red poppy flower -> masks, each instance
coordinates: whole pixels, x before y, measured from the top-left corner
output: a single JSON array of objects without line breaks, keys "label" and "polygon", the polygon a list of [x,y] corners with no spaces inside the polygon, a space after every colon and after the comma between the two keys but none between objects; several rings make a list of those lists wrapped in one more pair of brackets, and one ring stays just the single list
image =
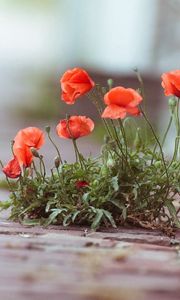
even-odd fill
[{"label": "red poppy flower", "polygon": [[20,165],[22,165],[26,168],[30,166],[33,160],[33,154],[31,152],[30,147],[26,146],[27,145],[17,146],[14,144],[13,149],[14,154],[17,158],[18,161]]},{"label": "red poppy flower", "polygon": [[94,127],[94,123],[91,119],[84,116],[72,116],[67,120],[65,119],[60,121],[56,128],[58,136],[60,137],[70,139],[75,139],[88,135],[93,131]]},{"label": "red poppy flower", "polygon": [[14,153],[20,165],[23,165],[24,167],[28,167],[30,166],[33,159],[33,156],[30,149],[32,147],[39,149],[44,143],[44,133],[39,129],[35,127],[28,127],[19,131],[14,139],[13,150]]},{"label": "red poppy flower", "polygon": [[164,88],[164,92],[166,96],[173,95],[178,97],[179,99],[180,97],[180,70],[175,70],[167,73],[163,73],[161,79],[162,77],[162,87]]},{"label": "red poppy flower", "polygon": [[41,149],[40,148],[44,143],[45,139],[44,134],[39,128],[33,127],[28,127],[19,131],[14,139],[14,144],[18,146],[24,145],[24,144],[29,147],[33,147],[37,149]]},{"label": "red poppy flower", "polygon": [[62,91],[62,100],[63,100],[68,104],[74,104],[75,100],[92,89],[93,88],[95,84],[86,71],[80,68],[75,68],[65,72],[60,80],[61,87]]},{"label": "red poppy flower", "polygon": [[13,159],[9,161],[7,165],[3,167],[3,171],[6,176],[13,179],[18,178],[21,174],[21,169],[18,161],[16,157],[13,158]]},{"label": "red poppy flower", "polygon": [[89,186],[89,183],[86,181],[76,181],[76,183],[75,184],[77,189],[81,189],[81,188]]},{"label": "red poppy flower", "polygon": [[102,118],[107,118],[116,119],[121,118],[121,119],[125,118],[127,114],[133,115],[136,116],[140,114],[140,112],[137,106],[142,100],[142,97],[135,90],[130,88],[125,88],[120,86],[118,87],[112,88],[109,92],[105,94],[104,99],[104,101],[107,106],[104,111],[102,115]]}]

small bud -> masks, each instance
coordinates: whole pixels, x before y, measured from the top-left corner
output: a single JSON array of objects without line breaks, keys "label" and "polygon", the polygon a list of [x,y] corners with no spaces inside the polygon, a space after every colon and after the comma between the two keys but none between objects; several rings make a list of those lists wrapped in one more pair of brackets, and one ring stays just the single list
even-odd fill
[{"label": "small bud", "polygon": [[107,88],[106,87],[102,87],[101,91],[102,89],[102,93],[104,96],[107,92]]},{"label": "small bud", "polygon": [[56,168],[59,168],[60,164],[60,158],[57,156],[54,160],[54,164]]},{"label": "small bud", "polygon": [[170,98],[168,103],[170,108],[173,109],[176,107],[177,103],[177,99],[174,97],[172,97]]},{"label": "small bud", "polygon": [[31,147],[31,149],[30,149],[32,154],[34,155],[32,156],[39,158],[39,154],[37,150],[33,147]]},{"label": "small bud", "polygon": [[12,148],[15,142],[13,139],[11,142],[11,146]]},{"label": "small bud", "polygon": [[107,83],[110,91],[111,88],[112,90],[113,84],[113,79],[109,78],[107,81]]},{"label": "small bud", "polygon": [[136,150],[140,150],[140,148],[141,148],[143,143],[142,142],[141,133],[140,135],[141,130],[138,126],[136,133],[135,140],[134,141],[134,145],[136,149]]},{"label": "small bud", "polygon": [[66,120],[70,120],[69,119],[71,116],[68,114],[66,114]]},{"label": "small bud", "polygon": [[111,158],[110,157],[107,161],[107,167],[111,168],[112,167],[115,165],[115,161]]},{"label": "small bud", "polygon": [[154,165],[156,168],[160,168],[162,166],[162,162],[160,161],[156,161],[154,164]]},{"label": "small bud", "polygon": [[49,134],[51,129],[50,126],[46,126],[45,129],[45,131]]},{"label": "small bud", "polygon": [[133,71],[137,73],[138,72],[138,68],[136,66],[135,68],[134,66]]},{"label": "small bud", "polygon": [[110,142],[110,137],[106,135],[104,137],[104,143],[107,144]]}]

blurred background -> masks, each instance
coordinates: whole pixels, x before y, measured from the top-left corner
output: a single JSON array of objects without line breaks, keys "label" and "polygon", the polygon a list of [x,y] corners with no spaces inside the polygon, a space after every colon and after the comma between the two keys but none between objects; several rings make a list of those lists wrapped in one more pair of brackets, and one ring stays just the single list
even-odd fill
[{"label": "blurred background", "polygon": [[[97,116],[92,104],[88,100],[79,99],[74,106],[67,106],[60,101],[60,93],[59,78],[66,69],[78,66],[86,69],[94,80],[104,85],[109,77],[116,79],[114,83],[128,87],[138,88],[138,82],[132,68],[138,67],[143,76],[147,93],[149,113],[156,127],[160,132],[167,122],[169,113],[167,107],[167,102],[162,91],[160,76],[162,72],[180,68],[180,0],[133,0],[129,1],[119,0],[19,0],[0,0],[0,82],[1,86],[0,91],[0,158],[5,163],[11,158],[10,143],[19,129],[28,126],[38,126],[43,129],[45,125],[51,125],[53,131],[59,119],[64,117],[66,113],[85,114],[96,120]],[[98,125],[93,135],[79,141],[81,151],[86,155],[98,155],[102,138],[100,127]],[[55,138],[63,153],[64,159],[73,160],[72,148],[69,141],[59,140],[56,136]],[[55,155],[48,142],[42,151],[48,154],[47,164]],[[168,154],[171,152],[173,130],[167,143]]]}]

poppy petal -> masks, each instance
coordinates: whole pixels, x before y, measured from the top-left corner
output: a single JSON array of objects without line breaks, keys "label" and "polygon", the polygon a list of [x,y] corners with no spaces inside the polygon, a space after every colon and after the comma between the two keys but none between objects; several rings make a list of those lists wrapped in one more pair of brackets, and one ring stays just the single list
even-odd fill
[{"label": "poppy petal", "polygon": [[61,96],[63,101],[64,101],[68,104],[74,104],[75,100],[89,91],[93,88],[95,84],[86,71],[80,68],[73,68],[75,69],[68,70],[65,72],[60,80],[61,87],[62,91],[62,95]]},{"label": "poppy petal", "polygon": [[102,118],[118,119],[118,118],[122,119],[126,117],[126,112],[125,108],[119,106],[114,104],[110,104],[112,105],[108,105],[105,109],[102,114]]},{"label": "poppy petal", "polygon": [[15,157],[10,161],[9,161],[7,165],[2,169],[5,175],[10,178],[14,179],[19,177],[21,174],[21,169],[18,161],[16,157]]},{"label": "poppy petal", "polygon": [[65,119],[60,121],[56,128],[57,133],[59,136],[60,137],[70,139],[75,139],[88,135],[93,131],[94,127],[94,123],[91,119],[84,116],[71,116],[68,121]]}]

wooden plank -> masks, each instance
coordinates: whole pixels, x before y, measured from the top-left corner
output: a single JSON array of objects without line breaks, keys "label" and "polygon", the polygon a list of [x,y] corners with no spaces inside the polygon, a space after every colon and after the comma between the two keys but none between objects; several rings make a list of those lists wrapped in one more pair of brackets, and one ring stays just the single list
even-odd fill
[{"label": "wooden plank", "polygon": [[0,291],[1,299],[12,300],[22,300],[31,299],[40,300],[49,299],[54,300],[65,299],[103,299],[111,300],[118,299],[143,299],[147,300],[176,299],[180,299],[180,255],[179,248],[180,238],[180,233],[177,232],[176,241],[170,238],[157,231],[150,231],[137,228],[121,228],[107,232],[93,232],[84,228],[80,228],[74,227],[65,229],[59,226],[50,226],[49,228],[35,227],[25,227],[17,223],[12,223],[1,219],[0,226]]}]

